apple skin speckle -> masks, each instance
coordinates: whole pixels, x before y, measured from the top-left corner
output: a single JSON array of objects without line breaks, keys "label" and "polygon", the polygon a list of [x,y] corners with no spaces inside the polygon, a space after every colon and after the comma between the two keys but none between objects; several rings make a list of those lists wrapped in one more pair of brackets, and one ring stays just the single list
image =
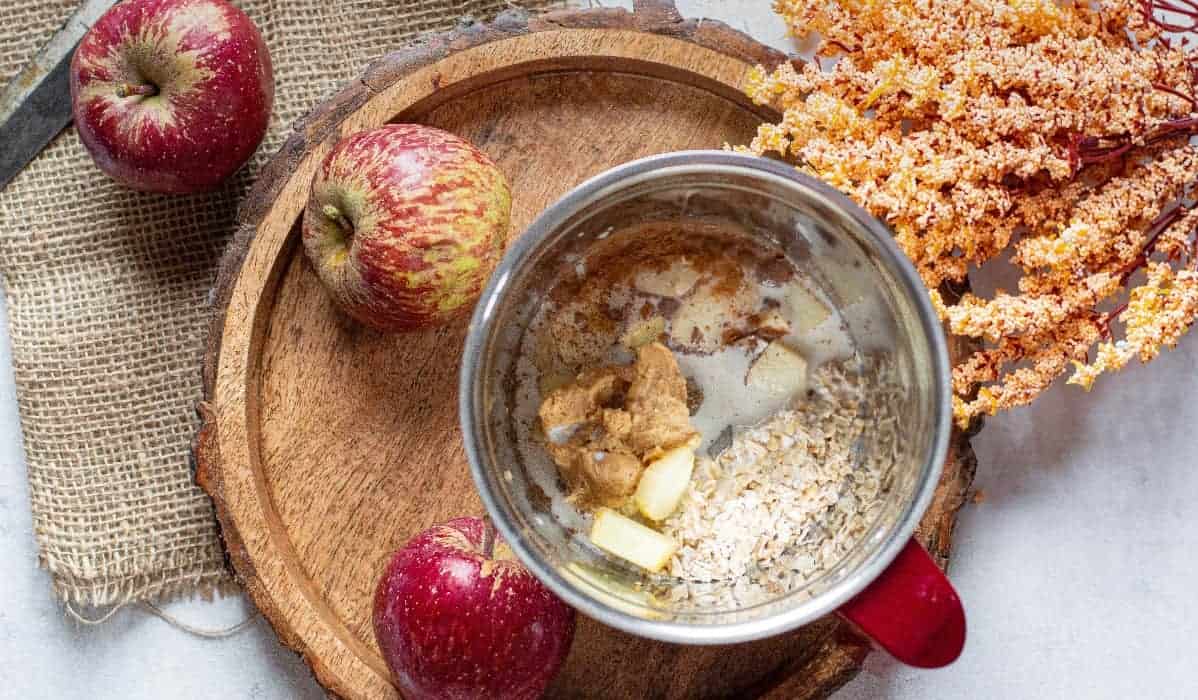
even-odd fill
[{"label": "apple skin speckle", "polygon": [[270,55],[259,31],[245,13],[225,0],[125,0],[108,10],[83,37],[72,59],[70,79],[73,117],[79,137],[99,167],[120,184],[139,190],[181,194],[212,190],[221,185],[251,157],[266,133],[275,94]]},{"label": "apple skin speckle", "polygon": [[488,157],[468,141],[440,129],[418,124],[390,124],[349,135],[331,149],[316,172],[303,218],[303,244],[310,263],[339,308],[361,323],[384,332],[419,330],[447,323],[470,312],[501,255],[510,224],[511,196],[505,176]]},{"label": "apple skin speckle", "polygon": [[401,694],[408,700],[530,700],[540,697],[567,657],[573,638],[576,612],[556,597],[517,560],[502,558],[509,550],[505,545],[487,552],[487,524],[481,518],[460,517],[420,533],[394,554],[379,581],[374,602],[373,623],[376,640]]}]

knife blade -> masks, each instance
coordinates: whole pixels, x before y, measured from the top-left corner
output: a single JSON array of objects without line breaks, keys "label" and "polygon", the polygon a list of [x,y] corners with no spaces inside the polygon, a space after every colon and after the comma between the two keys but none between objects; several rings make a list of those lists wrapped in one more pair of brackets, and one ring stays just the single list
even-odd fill
[{"label": "knife blade", "polygon": [[75,47],[86,32],[117,0],[85,0],[40,52],[8,85],[0,97],[0,191],[71,121],[71,101],[69,87],[69,68]]}]

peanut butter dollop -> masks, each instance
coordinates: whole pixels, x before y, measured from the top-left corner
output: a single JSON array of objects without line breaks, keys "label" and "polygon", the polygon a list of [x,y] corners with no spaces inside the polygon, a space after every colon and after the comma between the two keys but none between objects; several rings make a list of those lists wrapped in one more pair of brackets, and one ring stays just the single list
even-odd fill
[{"label": "peanut butter dollop", "polygon": [[583,372],[572,382],[551,391],[541,404],[539,414],[548,452],[558,467],[559,473],[571,490],[571,498],[581,504],[620,507],[633,492],[646,463],[669,449],[685,443],[697,434],[689,422],[686,382],[671,351],[662,344],[657,342],[639,347],[634,365],[600,367]]}]

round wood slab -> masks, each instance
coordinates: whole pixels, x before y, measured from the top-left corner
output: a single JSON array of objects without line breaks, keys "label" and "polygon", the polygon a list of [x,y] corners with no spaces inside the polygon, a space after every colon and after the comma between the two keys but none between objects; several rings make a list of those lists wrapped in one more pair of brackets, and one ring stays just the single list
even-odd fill
[{"label": "round wood slab", "polygon": [[[418,334],[384,336],[354,325],[334,309],[298,246],[298,223],[315,168],[333,143],[351,133],[392,121],[422,122],[463,135],[488,153],[508,176],[514,197],[512,236],[518,235],[540,211],[581,180],[630,159],[661,152],[747,142],[759,121],[777,116],[746,101],[741,90],[746,73],[755,64],[775,65],[786,57],[717,22],[681,19],[670,2],[639,2],[634,13],[605,9],[553,13],[535,18],[509,12],[493,23],[456,31],[379,60],[356,82],[305,117],[260,176],[239,217],[240,226],[221,267],[205,375],[204,423],[197,441],[198,481],[214,499],[234,573],[286,645],[302,654],[320,682],[335,695],[351,698],[397,697],[373,640],[370,621],[373,587],[390,553],[418,531],[452,516],[482,513],[461,446],[456,403],[457,369],[467,322]],[[572,655],[548,694],[560,698],[824,697],[853,676],[870,647],[836,618],[829,617],[792,634],[731,647],[684,647],[637,639],[580,617]],[[958,434],[938,492],[918,535],[945,564],[955,518],[972,478],[975,463],[966,436]]]}]

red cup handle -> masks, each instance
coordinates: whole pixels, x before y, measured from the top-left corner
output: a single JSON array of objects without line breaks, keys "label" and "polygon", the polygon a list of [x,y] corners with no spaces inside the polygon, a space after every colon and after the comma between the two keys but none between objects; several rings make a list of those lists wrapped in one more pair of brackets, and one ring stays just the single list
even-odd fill
[{"label": "red cup handle", "polygon": [[955,590],[924,548],[912,538],[887,569],[855,597],[840,607],[838,613],[851,622],[899,661],[915,667],[930,668],[945,666],[956,659],[964,647],[966,625],[963,607]]}]

